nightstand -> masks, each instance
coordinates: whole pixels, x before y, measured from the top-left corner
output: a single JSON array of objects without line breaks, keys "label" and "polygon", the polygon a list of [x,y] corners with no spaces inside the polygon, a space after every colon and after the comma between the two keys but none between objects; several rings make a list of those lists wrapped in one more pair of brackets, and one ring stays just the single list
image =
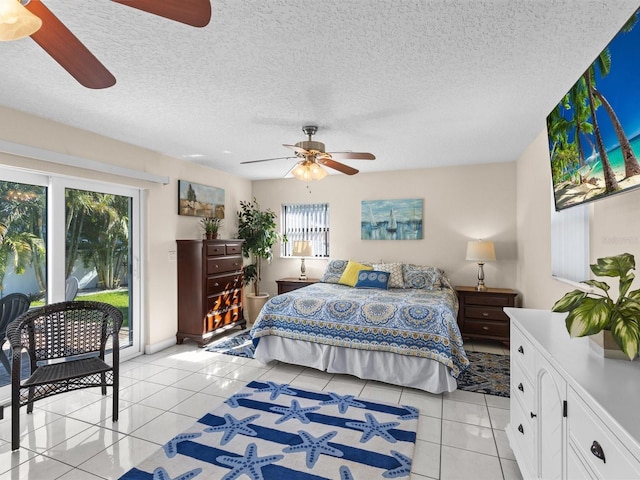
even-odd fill
[{"label": "nightstand", "polygon": [[496,340],[508,343],[510,336],[510,319],[503,311],[503,307],[520,307],[520,301],[518,292],[512,289],[494,288],[489,288],[485,291],[477,291],[474,287],[458,286],[456,290],[459,302],[458,322],[463,338],[479,338]]},{"label": "nightstand", "polygon": [[276,281],[278,285],[278,294],[286,293],[303,287],[309,285],[316,283],[320,280],[313,278],[308,278],[304,280],[299,279],[294,277],[289,277],[287,278],[283,278]]}]

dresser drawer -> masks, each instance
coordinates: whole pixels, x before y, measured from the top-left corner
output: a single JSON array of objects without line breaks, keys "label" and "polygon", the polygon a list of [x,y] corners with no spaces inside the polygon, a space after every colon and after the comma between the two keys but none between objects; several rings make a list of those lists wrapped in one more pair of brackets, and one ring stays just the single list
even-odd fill
[{"label": "dresser drawer", "polygon": [[474,319],[491,320],[500,320],[504,322],[508,322],[509,318],[504,312],[501,308],[485,306],[465,306],[465,319],[476,318]]},{"label": "dresser drawer", "polygon": [[236,273],[234,274],[208,276],[206,283],[206,292],[208,296],[230,290],[241,288],[243,279],[242,273]]},{"label": "dresser drawer", "polygon": [[524,374],[532,381],[534,377],[535,365],[535,353],[532,345],[529,340],[527,340],[518,328],[511,328],[510,339],[510,355],[511,359],[520,362]]},{"label": "dresser drawer", "polygon": [[231,306],[238,305],[242,305],[242,289],[236,289],[219,294],[207,297],[207,311],[209,312],[223,309]]},{"label": "dresser drawer", "polygon": [[534,428],[530,418],[526,418],[530,413],[525,413],[517,403],[511,403],[510,420],[511,437],[517,444],[517,450],[523,453],[527,456],[527,460],[531,461],[531,457],[529,456],[534,450]]},{"label": "dresser drawer", "polygon": [[207,243],[206,246],[206,256],[222,256],[226,254],[225,245],[223,244],[217,244]]},{"label": "dresser drawer", "polygon": [[511,396],[518,399],[520,403],[524,408],[525,414],[530,416],[534,409],[535,399],[533,383],[531,381],[525,374],[522,368],[520,368],[519,362],[512,362],[511,365],[510,379],[511,387]]},{"label": "dresser drawer", "polygon": [[243,264],[242,257],[236,256],[231,257],[216,257],[208,258],[206,263],[207,265],[207,274],[213,274],[225,272],[230,272],[237,271],[241,269]]},{"label": "dresser drawer", "polygon": [[513,296],[497,295],[492,295],[489,293],[483,293],[481,294],[476,294],[466,295],[465,302],[468,305],[474,305],[493,306],[498,307],[513,306]]},{"label": "dresser drawer", "polygon": [[241,306],[231,306],[218,311],[210,312],[206,317],[205,331],[208,332],[240,320],[242,311]]},{"label": "dresser drawer", "polygon": [[[567,400],[568,404],[568,414],[567,419],[569,443],[573,445],[578,455],[583,458],[596,475],[597,478],[622,480],[627,479],[640,479],[640,464],[600,419],[584,402],[573,389],[569,388]],[[595,455],[601,451],[603,459]]]},{"label": "dresser drawer", "polygon": [[226,244],[225,248],[227,256],[228,255],[238,255],[242,253],[242,248],[241,244]]},{"label": "dresser drawer", "polygon": [[467,319],[465,321],[464,328],[465,334],[469,334],[500,337],[505,338],[509,338],[509,323],[492,321]]}]

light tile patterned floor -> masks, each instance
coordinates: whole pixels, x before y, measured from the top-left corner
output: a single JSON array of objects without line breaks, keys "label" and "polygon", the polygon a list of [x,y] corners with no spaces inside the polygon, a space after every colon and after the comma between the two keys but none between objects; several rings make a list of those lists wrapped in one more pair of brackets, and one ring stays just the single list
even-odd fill
[{"label": "light tile patterned floor", "polygon": [[[420,408],[418,436],[414,457],[412,479],[461,480],[465,479],[512,480],[522,479],[504,432],[509,415],[509,399],[461,391],[440,395],[339,375],[335,375],[286,364],[264,366],[253,360],[207,352],[188,342],[153,355],[145,355],[121,364],[121,408],[119,421],[112,424],[110,398],[103,398],[96,389],[55,396],[36,403],[33,415],[27,415],[25,407],[21,410],[22,420],[21,449],[12,453],[10,447],[10,412],[5,409],[5,419],[0,422],[0,479],[86,480],[115,479],[156,451],[160,446],[253,379],[271,380],[308,388],[346,393],[397,403],[410,404]],[[466,343],[467,350],[508,354],[507,348],[497,344]]]}]

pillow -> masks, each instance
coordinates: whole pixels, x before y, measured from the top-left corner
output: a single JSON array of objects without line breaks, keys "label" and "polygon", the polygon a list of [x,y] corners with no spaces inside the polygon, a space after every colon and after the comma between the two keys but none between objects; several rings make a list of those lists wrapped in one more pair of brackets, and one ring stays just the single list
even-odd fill
[{"label": "pillow", "polygon": [[403,273],[403,263],[381,263],[379,264],[374,264],[373,266],[374,270],[390,273],[388,288],[405,288]]},{"label": "pillow", "polygon": [[342,274],[338,283],[346,285],[353,287],[357,284],[358,274],[361,270],[373,270],[372,266],[368,266],[351,260],[349,260],[347,266]]},{"label": "pillow", "polygon": [[320,282],[329,283],[338,283],[346,267],[348,262],[345,260],[339,260],[335,259],[329,261],[327,265],[323,276]]},{"label": "pillow", "polygon": [[358,274],[357,281],[355,288],[370,288],[387,289],[390,276],[388,272],[372,270],[360,270]]},{"label": "pillow", "polygon": [[440,278],[443,272],[439,269],[434,267],[405,264],[403,267],[403,272],[405,288],[425,289],[430,290],[441,288]]}]

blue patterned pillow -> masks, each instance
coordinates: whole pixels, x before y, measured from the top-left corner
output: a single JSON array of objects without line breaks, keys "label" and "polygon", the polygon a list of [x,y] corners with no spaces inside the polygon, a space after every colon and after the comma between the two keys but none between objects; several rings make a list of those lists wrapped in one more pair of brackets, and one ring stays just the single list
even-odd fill
[{"label": "blue patterned pillow", "polygon": [[405,264],[403,266],[403,273],[405,285],[405,288],[425,289],[430,290],[441,288],[441,283],[440,279],[443,272],[439,269],[434,267]]},{"label": "blue patterned pillow", "polygon": [[348,260],[330,260],[327,265],[325,272],[320,282],[329,283],[338,283],[348,263]]},{"label": "blue patterned pillow", "polygon": [[390,275],[388,272],[377,271],[373,270],[361,270],[358,274],[357,282],[354,288],[372,288],[387,289]]}]

